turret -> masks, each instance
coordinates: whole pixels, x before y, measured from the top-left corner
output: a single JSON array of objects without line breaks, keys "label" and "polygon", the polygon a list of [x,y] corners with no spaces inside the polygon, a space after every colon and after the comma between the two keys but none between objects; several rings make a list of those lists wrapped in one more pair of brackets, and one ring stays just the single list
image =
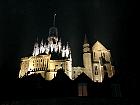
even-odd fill
[{"label": "turret", "polygon": [[85,75],[86,73],[88,77],[89,76],[92,80],[93,79],[92,74],[92,68],[91,55],[90,47],[88,43],[86,35],[85,36],[83,47],[83,62],[85,69]]}]

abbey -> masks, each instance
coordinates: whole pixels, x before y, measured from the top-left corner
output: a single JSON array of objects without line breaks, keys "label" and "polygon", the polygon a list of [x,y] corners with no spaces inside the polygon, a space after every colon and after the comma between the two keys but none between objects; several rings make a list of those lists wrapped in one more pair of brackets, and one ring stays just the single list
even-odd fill
[{"label": "abbey", "polygon": [[71,50],[68,43],[66,45],[62,44],[61,40],[58,36],[58,30],[56,26],[55,28],[55,23],[49,30],[49,37],[47,38],[47,42],[44,42],[43,40],[39,43],[40,42],[35,42],[33,51],[32,56],[21,58],[21,62],[20,67],[21,67],[19,73],[19,78],[33,74],[38,73],[40,73],[44,79],[45,78],[47,80],[51,80],[56,76],[57,70],[61,69],[65,70],[64,71],[70,79],[74,80],[76,78],[82,73],[84,72],[92,81],[97,82],[102,82],[105,76],[105,75],[110,78],[114,75],[115,72],[114,67],[111,63],[111,55],[109,50],[107,50],[98,40],[90,49],[90,45],[88,43],[86,36],[85,37],[83,45],[83,63],[84,67],[72,67],[72,59]]}]

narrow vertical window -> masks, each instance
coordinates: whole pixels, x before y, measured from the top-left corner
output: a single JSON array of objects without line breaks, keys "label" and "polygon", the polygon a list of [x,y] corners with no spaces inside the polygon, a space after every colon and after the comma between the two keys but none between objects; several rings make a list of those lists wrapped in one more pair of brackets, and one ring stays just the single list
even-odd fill
[{"label": "narrow vertical window", "polygon": [[103,57],[105,58],[105,53],[103,53]]},{"label": "narrow vertical window", "polygon": [[98,75],[97,65],[96,67],[95,65],[95,75]]},{"label": "narrow vertical window", "polygon": [[95,57],[95,51],[94,53],[94,59]]}]

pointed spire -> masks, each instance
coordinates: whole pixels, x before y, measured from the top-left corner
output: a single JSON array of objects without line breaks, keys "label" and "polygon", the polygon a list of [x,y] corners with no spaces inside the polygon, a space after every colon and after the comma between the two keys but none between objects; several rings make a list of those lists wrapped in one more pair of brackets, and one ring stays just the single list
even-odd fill
[{"label": "pointed spire", "polygon": [[54,14],[53,26],[55,27],[55,20],[56,14]]},{"label": "pointed spire", "polygon": [[88,43],[86,34],[85,33],[84,44],[87,44]]},{"label": "pointed spire", "polygon": [[[56,14],[54,14],[53,25],[53,27],[50,27],[49,30],[49,36],[54,37],[56,37],[57,40],[58,36],[58,31],[56,27],[55,26],[55,22]],[[50,40],[49,38],[48,40]]]}]

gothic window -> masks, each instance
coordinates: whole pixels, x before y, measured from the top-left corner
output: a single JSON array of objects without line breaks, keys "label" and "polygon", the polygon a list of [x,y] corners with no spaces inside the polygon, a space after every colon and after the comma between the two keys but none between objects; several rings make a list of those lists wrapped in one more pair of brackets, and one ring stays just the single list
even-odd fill
[{"label": "gothic window", "polygon": [[97,70],[97,66],[95,66],[95,70]]},{"label": "gothic window", "polygon": [[95,75],[98,75],[98,71],[95,71]]},{"label": "gothic window", "polygon": [[102,51],[101,53],[101,58],[102,56]]},{"label": "gothic window", "polygon": [[96,67],[95,65],[95,75],[98,75],[97,65]]},{"label": "gothic window", "polygon": [[105,58],[105,53],[103,53],[103,57]]},{"label": "gothic window", "polygon": [[41,61],[42,63],[42,58]]}]

